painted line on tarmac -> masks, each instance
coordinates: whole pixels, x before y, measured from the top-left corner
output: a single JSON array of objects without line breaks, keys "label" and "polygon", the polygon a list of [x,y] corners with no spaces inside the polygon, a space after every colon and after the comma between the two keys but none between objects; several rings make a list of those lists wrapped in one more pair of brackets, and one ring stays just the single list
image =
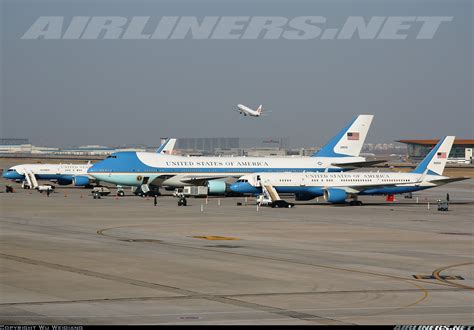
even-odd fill
[{"label": "painted line on tarmac", "polygon": [[449,285],[461,288],[470,290],[474,290],[474,287],[454,282],[451,280],[446,279],[442,277],[441,272],[445,271],[447,269],[465,266],[470,265],[474,265],[474,263],[470,262],[466,263],[451,265],[439,268],[433,271],[432,276],[437,280],[441,282],[449,284]]},{"label": "painted line on tarmac", "polygon": [[6,259],[29,264],[70,272],[87,276],[95,277],[137,286],[161,290],[183,295],[194,300],[200,298],[215,302],[241,307],[245,307],[250,309],[264,311],[275,314],[285,316],[290,318],[326,324],[349,324],[348,322],[344,322],[329,318],[316,315],[308,314],[280,308],[242,301],[236,299],[228,298],[224,296],[218,296],[203,294],[193,291],[165,285],[126,278],[114,275],[106,274],[58,264],[11,255],[0,253],[0,258]]}]

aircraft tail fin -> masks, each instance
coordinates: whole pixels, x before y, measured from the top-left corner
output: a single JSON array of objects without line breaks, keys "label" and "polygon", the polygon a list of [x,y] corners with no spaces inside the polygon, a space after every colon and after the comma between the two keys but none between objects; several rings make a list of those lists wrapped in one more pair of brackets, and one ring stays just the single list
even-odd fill
[{"label": "aircraft tail fin", "polygon": [[156,151],[156,153],[165,154],[171,154],[172,150],[173,151],[176,141],[176,139],[172,138],[166,138],[166,139],[163,143]]},{"label": "aircraft tail fin", "polygon": [[425,173],[431,175],[442,175],[450,152],[456,136],[446,136],[445,138],[441,139],[438,143],[429,153],[419,164],[411,173]]},{"label": "aircraft tail fin", "polygon": [[256,110],[258,114],[261,114],[263,110],[263,105],[259,105],[259,106]]},{"label": "aircraft tail fin", "polygon": [[359,156],[361,151],[374,116],[372,115],[359,115],[354,119],[343,129],[325,145],[319,150],[311,156],[324,157],[342,157]]}]

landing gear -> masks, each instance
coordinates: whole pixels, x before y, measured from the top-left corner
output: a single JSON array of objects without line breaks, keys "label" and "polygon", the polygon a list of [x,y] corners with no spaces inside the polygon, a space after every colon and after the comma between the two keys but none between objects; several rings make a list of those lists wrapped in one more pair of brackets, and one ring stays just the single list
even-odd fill
[{"label": "landing gear", "polygon": [[117,185],[116,187],[117,189],[116,196],[122,197],[126,194],[125,193],[122,186],[121,185]]},{"label": "landing gear", "polygon": [[364,204],[360,201],[356,200],[352,200],[351,202],[350,200],[350,205],[353,206],[361,206]]}]

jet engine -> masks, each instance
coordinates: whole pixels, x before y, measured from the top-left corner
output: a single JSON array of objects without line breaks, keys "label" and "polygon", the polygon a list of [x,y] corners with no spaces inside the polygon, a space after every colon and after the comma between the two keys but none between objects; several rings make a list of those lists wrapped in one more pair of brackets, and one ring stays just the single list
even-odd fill
[{"label": "jet engine", "polygon": [[324,191],[324,198],[327,202],[332,203],[344,203],[348,196],[345,190],[341,189],[333,188],[329,188],[325,190]]},{"label": "jet engine", "polygon": [[225,195],[228,191],[229,193],[229,184],[224,181],[220,180],[210,180],[212,181],[208,181],[208,194],[211,195]]},{"label": "jet engine", "polygon": [[86,176],[75,176],[73,179],[75,187],[76,186],[86,186],[90,185],[90,181],[88,177]]}]

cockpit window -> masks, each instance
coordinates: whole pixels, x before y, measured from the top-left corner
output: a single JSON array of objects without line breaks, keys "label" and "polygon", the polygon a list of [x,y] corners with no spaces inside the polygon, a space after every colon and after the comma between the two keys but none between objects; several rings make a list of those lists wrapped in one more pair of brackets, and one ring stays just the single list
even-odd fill
[{"label": "cockpit window", "polygon": [[117,156],[113,155],[109,155],[111,156],[106,157],[106,159],[113,158],[117,158]]}]

